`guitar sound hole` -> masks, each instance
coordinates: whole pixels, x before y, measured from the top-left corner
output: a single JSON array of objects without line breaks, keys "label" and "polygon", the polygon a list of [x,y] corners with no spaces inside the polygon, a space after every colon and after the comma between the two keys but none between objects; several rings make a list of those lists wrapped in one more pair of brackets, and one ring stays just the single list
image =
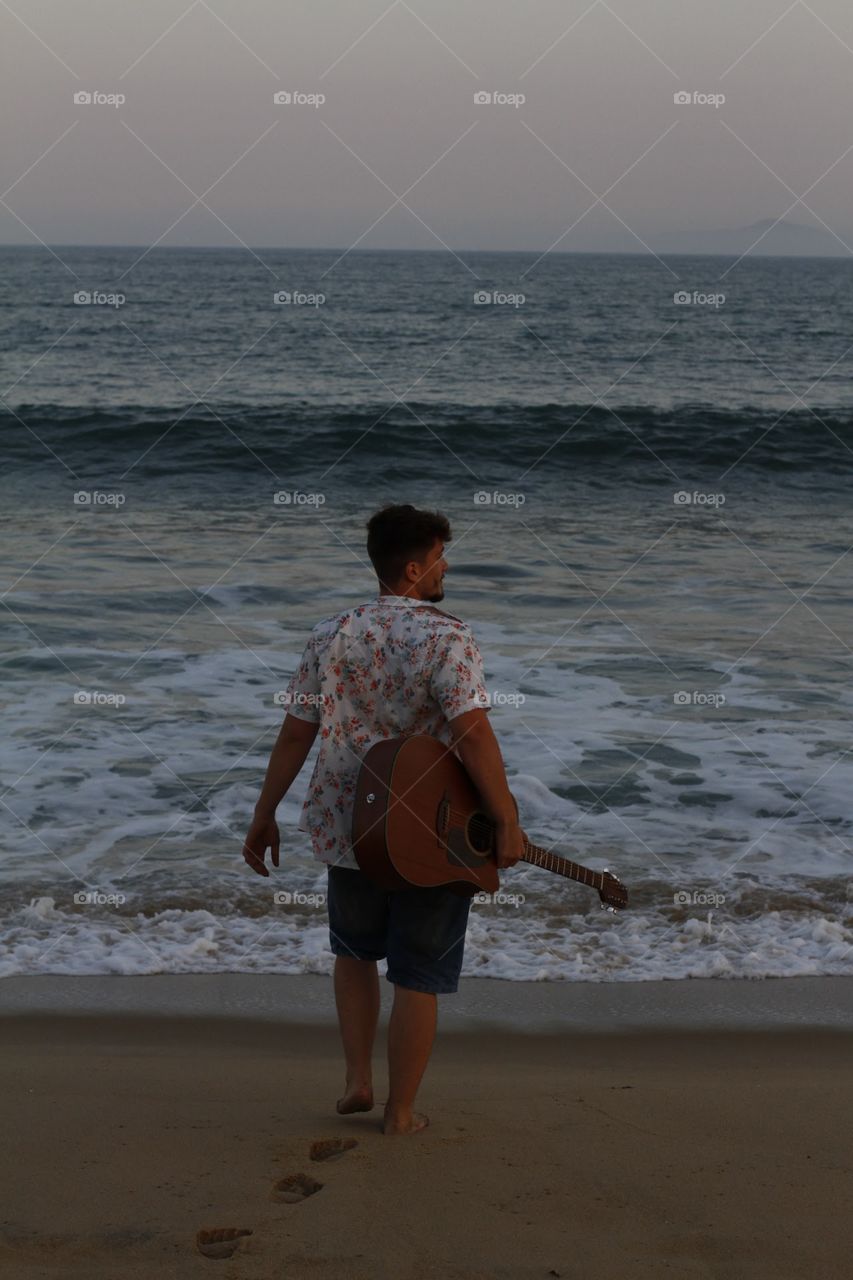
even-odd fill
[{"label": "guitar sound hole", "polygon": [[468,820],[466,833],[468,841],[472,849],[479,854],[486,855],[492,850],[492,833],[490,820],[484,813],[474,813]]}]

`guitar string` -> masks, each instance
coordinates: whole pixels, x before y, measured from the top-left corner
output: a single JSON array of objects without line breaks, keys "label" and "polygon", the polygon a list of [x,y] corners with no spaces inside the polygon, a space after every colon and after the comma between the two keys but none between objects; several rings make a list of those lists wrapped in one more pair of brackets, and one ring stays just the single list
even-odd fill
[{"label": "guitar string", "polygon": [[[583,873],[593,877],[593,886],[596,879],[600,879],[603,888],[605,881],[605,873],[597,873],[588,868],[584,868],[562,855],[539,849],[525,839],[525,845],[530,851],[547,859],[551,858],[558,864],[563,864],[567,867],[572,867]],[[469,823],[467,814],[451,807],[446,810],[448,818],[455,819],[461,826],[467,823],[469,832],[477,834],[493,835],[493,826],[488,819],[471,818]],[[549,869],[554,870],[553,866]]]},{"label": "guitar string", "polygon": [[[587,874],[593,877],[592,886],[598,888],[595,883],[597,879],[601,881],[600,889],[604,888],[609,873],[598,873],[583,867],[562,855],[543,850],[532,844],[524,837],[525,848],[545,859],[553,859],[555,863],[562,864],[566,868],[574,868],[584,875],[572,878],[581,879],[585,884],[590,885],[583,877]],[[487,836],[493,835],[494,827],[488,818],[469,817],[468,813],[449,806],[446,811],[448,819],[454,820],[461,826],[467,826],[469,832],[477,833]],[[545,869],[555,870],[554,866],[549,867]]]}]

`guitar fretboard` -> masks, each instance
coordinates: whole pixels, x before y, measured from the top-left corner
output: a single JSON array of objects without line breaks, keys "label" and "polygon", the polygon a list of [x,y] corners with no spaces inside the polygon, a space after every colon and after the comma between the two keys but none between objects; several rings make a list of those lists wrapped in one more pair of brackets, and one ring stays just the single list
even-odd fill
[{"label": "guitar fretboard", "polygon": [[524,860],[543,868],[599,890],[603,889],[605,883],[604,876],[553,852],[535,845],[524,839]]}]

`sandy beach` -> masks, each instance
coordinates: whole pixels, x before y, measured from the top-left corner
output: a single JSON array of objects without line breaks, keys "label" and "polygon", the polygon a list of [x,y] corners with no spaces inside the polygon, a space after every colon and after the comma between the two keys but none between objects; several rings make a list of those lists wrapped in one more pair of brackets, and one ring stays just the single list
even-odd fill
[{"label": "sandy beach", "polygon": [[[486,1280],[492,1278],[712,1277],[716,1280],[787,1280],[819,1274],[825,1280],[849,1274],[849,1247],[844,1239],[851,1194],[849,1127],[853,1034],[831,1029],[522,1033],[498,1029],[441,1031],[419,1102],[432,1119],[429,1130],[413,1138],[386,1138],[379,1129],[381,1106],[369,1114],[341,1119],[333,1108],[343,1080],[334,1026],[216,1017],[7,1015],[2,1020],[2,1106],[5,1147],[0,1274],[22,1280],[62,1275],[78,1280],[219,1275],[235,1280]],[[197,1249],[196,1232],[221,1227],[250,1228],[229,1260],[204,1257]],[[301,1201],[276,1200],[273,1187],[294,1174],[323,1185]],[[358,1142],[335,1159],[312,1160],[312,1142],[341,1138]],[[382,1103],[386,1081],[383,1064],[377,1072],[376,1097]]]}]

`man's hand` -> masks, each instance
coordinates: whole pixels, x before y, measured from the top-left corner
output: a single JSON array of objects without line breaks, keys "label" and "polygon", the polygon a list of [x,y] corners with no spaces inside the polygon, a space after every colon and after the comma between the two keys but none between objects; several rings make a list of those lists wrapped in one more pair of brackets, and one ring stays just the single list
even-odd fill
[{"label": "man's hand", "polygon": [[270,876],[264,860],[266,849],[270,847],[272,865],[277,868],[279,864],[279,832],[275,819],[275,811],[302,767],[319,729],[319,724],[301,719],[288,712],[281,728],[270,758],[263,786],[242,851],[244,860],[259,875]]},{"label": "man's hand", "polygon": [[270,873],[265,864],[265,854],[267,849],[271,849],[271,861],[273,866],[278,868],[280,839],[278,826],[273,816],[260,816],[256,814],[251,824],[244,843],[242,854],[247,864],[260,875],[268,877]]},{"label": "man's hand", "polygon": [[454,747],[479,795],[482,808],[495,823],[495,854],[498,868],[505,869],[514,866],[522,856],[524,835],[518,824],[518,807],[510,791],[500,750],[485,710],[479,707],[455,717],[449,721]]},{"label": "man's hand", "polygon": [[513,866],[522,858],[523,850],[524,834],[517,822],[509,822],[505,823],[498,823],[495,830],[496,842],[496,860],[498,868],[505,869]]}]

